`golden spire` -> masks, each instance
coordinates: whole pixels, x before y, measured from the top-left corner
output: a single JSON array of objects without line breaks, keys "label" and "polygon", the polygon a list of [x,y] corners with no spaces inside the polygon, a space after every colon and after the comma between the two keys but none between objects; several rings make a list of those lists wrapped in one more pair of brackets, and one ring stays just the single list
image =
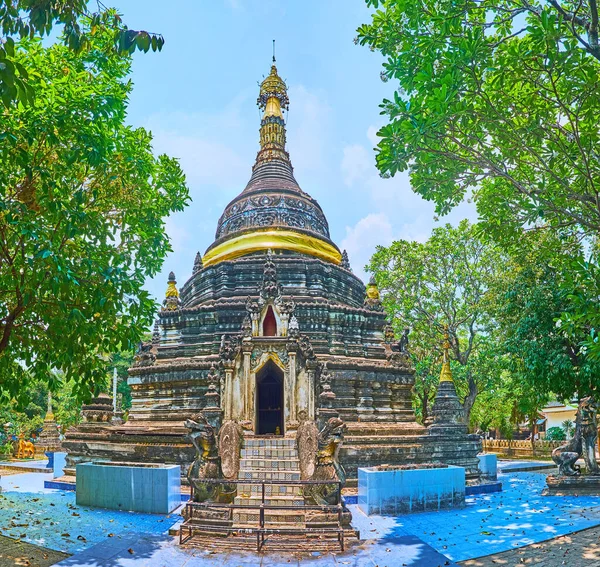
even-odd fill
[{"label": "golden spire", "polygon": [[264,110],[260,131],[260,149],[255,167],[263,162],[277,159],[289,162],[289,154],[285,151],[286,137],[285,123],[282,110],[289,110],[289,99],[287,93],[287,85],[279,75],[275,63],[274,55],[270,73],[261,83],[259,96],[257,102],[260,109]]},{"label": "golden spire", "polygon": [[54,421],[54,416],[52,408],[52,398],[50,390],[48,393],[47,400],[47,412],[44,421]]},{"label": "golden spire", "polygon": [[453,382],[453,379],[450,365],[449,354],[449,350],[450,346],[448,325],[445,325],[444,330],[443,355],[443,362],[440,377],[440,382]]},{"label": "golden spire", "polygon": [[176,285],[177,283],[176,278],[174,272],[169,272],[168,283],[164,301],[163,302],[163,310],[170,311],[174,311],[178,309],[181,303],[179,297],[179,292]]}]

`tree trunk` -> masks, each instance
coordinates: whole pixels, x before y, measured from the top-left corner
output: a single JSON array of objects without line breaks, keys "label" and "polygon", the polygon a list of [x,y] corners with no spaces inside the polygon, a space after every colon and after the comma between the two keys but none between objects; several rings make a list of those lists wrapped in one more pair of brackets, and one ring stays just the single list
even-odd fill
[{"label": "tree trunk", "polygon": [[468,385],[469,389],[467,394],[464,399],[463,406],[465,422],[468,426],[470,422],[470,414],[478,394],[478,387],[473,377],[469,372],[469,376]]},{"label": "tree trunk", "polygon": [[422,400],[422,417],[423,425],[426,425],[428,417],[429,417],[428,407],[429,403],[429,394],[427,390],[424,393]]}]

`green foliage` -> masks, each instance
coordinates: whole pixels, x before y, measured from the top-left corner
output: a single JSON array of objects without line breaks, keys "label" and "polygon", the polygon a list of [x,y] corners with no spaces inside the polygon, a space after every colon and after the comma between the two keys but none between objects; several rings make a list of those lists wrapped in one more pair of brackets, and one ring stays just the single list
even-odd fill
[{"label": "green foliage", "polygon": [[15,44],[18,39],[42,37],[49,35],[55,25],[62,26],[62,42],[76,53],[98,48],[93,37],[100,33],[107,33],[112,40],[102,46],[107,53],[131,54],[137,49],[145,52],[161,50],[164,43],[162,35],[128,29],[114,10],[100,9],[100,2],[96,12],[89,12],[87,0],[6,0],[0,3],[0,36],[4,41],[0,43],[0,98],[7,108],[16,100],[23,104],[32,104],[36,94],[35,84],[30,81],[30,72],[15,55]]},{"label": "green foliage", "polygon": [[[398,87],[391,99],[383,101],[382,112],[389,121],[378,133],[377,166],[384,177],[409,169],[413,190],[434,203],[442,215],[467,198],[475,200],[483,231],[506,249],[517,247],[526,230],[541,229],[551,231],[555,236],[574,235],[593,244],[600,233],[599,187],[600,165],[598,150],[600,140],[599,101],[600,54],[597,0],[561,1],[486,0],[463,3],[446,0],[366,0],[374,10],[371,23],[359,27],[358,41],[385,55],[383,78],[394,81]],[[585,262],[578,253],[565,268],[560,284],[568,309],[554,316],[560,317],[571,342],[586,349],[590,358],[600,360],[600,271],[597,254]]]},{"label": "green foliage", "polygon": [[399,89],[381,105],[390,122],[379,131],[377,165],[385,176],[409,169],[413,189],[427,199],[435,201],[439,213],[445,213],[472,192],[485,229],[503,237],[519,237],[522,227],[538,226],[571,227],[594,235],[600,231],[600,208],[598,204],[598,182],[600,178],[598,100],[600,61],[596,0],[553,2],[510,0],[486,0],[462,3],[451,0],[367,0],[367,4],[376,8],[370,24],[359,27],[359,42],[381,52],[386,58],[383,77],[397,81]]},{"label": "green foliage", "polygon": [[514,256],[506,263],[503,275],[494,291],[499,334],[503,349],[510,355],[514,371],[518,373],[525,382],[545,393],[553,392],[563,399],[596,394],[600,386],[600,362],[590,359],[581,345],[584,336],[581,330],[579,336],[575,336],[575,328],[566,333],[561,327],[561,316],[571,313],[574,308],[566,292],[565,281],[573,258],[579,256],[580,248],[576,242],[555,239],[550,234],[532,235],[521,240],[520,254]]},{"label": "green foliage", "polygon": [[408,326],[411,330],[411,350],[418,369],[416,392],[422,404],[426,396],[430,398],[440,372],[441,348],[444,326],[448,325],[452,358],[458,362],[453,368],[458,391],[463,399],[467,417],[479,391],[487,387],[488,382],[495,379],[496,372],[490,363],[494,360],[494,345],[487,336],[490,321],[487,302],[488,290],[496,277],[502,256],[496,249],[479,238],[474,227],[464,220],[457,228],[448,225],[435,229],[427,243],[397,241],[387,248],[378,247],[368,267],[374,273],[383,297],[383,302],[397,332]]},{"label": "green foliage", "polygon": [[153,157],[150,133],[124,125],[129,90],[130,59],[110,49],[115,37],[101,28],[89,33],[89,48],[78,52],[59,44],[44,49],[38,40],[23,39],[16,44],[15,59],[28,70],[30,83],[38,94],[33,104],[18,106],[0,116],[0,346],[0,393],[25,402],[23,385],[30,377],[47,381],[53,390],[58,386],[50,371],[61,371],[76,397],[87,398],[96,385],[106,383],[109,360],[105,353],[132,349],[151,322],[156,305],[142,284],[158,272],[170,247],[163,219],[172,212],[182,210],[188,198],[185,179],[177,161],[166,156]]},{"label": "green foliage", "polygon": [[556,426],[557,427],[552,427],[547,430],[545,438],[551,441],[562,441],[566,440],[566,434],[564,430],[560,427]]},{"label": "green foliage", "polygon": [[571,437],[575,429],[575,425],[573,421],[571,420],[566,420],[561,423],[561,427],[564,431],[567,437]]}]

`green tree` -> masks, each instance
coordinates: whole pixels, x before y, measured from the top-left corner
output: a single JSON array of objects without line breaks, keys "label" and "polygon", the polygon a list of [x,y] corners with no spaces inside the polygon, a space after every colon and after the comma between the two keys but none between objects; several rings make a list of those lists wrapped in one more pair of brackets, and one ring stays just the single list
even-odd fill
[{"label": "green tree", "polygon": [[577,337],[573,329],[566,331],[562,329],[561,317],[573,310],[573,302],[569,299],[565,280],[571,260],[582,252],[577,242],[554,239],[551,234],[533,234],[522,240],[519,254],[515,254],[505,265],[505,269],[493,292],[499,335],[503,350],[510,355],[521,378],[541,393],[555,393],[561,400],[598,394],[600,386],[600,362],[588,356],[582,344],[585,337],[581,334]]},{"label": "green tree", "polygon": [[[493,345],[487,338],[487,331],[490,324],[487,305],[487,294],[500,266],[501,255],[496,249],[478,238],[474,227],[465,220],[456,228],[449,225],[435,229],[426,243],[399,240],[388,247],[378,247],[367,268],[374,273],[382,294],[383,302],[397,332],[408,326],[411,330],[411,342],[438,362],[441,358],[441,343],[445,325],[448,325],[452,358],[458,363],[455,373],[457,388],[462,395],[467,422],[476,397],[487,381],[494,378],[494,371],[488,367]],[[439,376],[439,365],[436,372],[427,370],[427,376]]]},{"label": "green tree", "polygon": [[57,389],[51,370],[62,371],[77,397],[88,397],[94,384],[107,378],[107,353],[133,348],[150,324],[156,305],[142,284],[158,272],[170,247],[163,220],[172,212],[182,210],[188,198],[184,176],[176,159],[152,154],[151,135],[143,129],[124,125],[130,85],[130,58],[106,48],[114,39],[111,33],[100,30],[90,37],[89,48],[79,53],[59,44],[45,49],[38,40],[23,39],[16,45],[15,58],[29,72],[29,80],[38,94],[33,105],[21,105],[0,115],[0,380],[0,391],[23,401],[22,385],[30,377],[48,381],[52,389]]},{"label": "green tree", "polygon": [[596,0],[566,1],[484,0],[476,2],[456,2],[452,0],[366,0],[375,10],[370,24],[359,27],[359,41],[385,55],[383,78],[399,82],[393,99],[383,101],[382,109],[390,121],[378,132],[377,166],[385,176],[409,169],[412,187],[425,198],[434,201],[442,214],[472,194],[485,229],[504,238],[520,238],[521,229],[535,226],[572,229],[596,236],[600,231],[600,180],[598,101],[600,50],[598,43],[598,13]]},{"label": "green tree", "polygon": [[[113,40],[103,46],[105,50],[120,53],[131,53],[137,49],[147,52],[161,50],[164,43],[162,35],[128,29],[114,10],[105,9],[100,2],[96,2],[97,12],[89,11],[88,0],[3,0],[0,5],[0,98],[7,107],[15,100],[29,104],[35,96],[35,84],[29,82],[29,71],[15,55],[15,40],[26,37],[31,38],[48,36],[56,24],[62,27],[62,42],[78,53],[98,46],[94,44],[93,37],[100,30],[109,32]],[[90,23],[85,26],[82,22]]]}]

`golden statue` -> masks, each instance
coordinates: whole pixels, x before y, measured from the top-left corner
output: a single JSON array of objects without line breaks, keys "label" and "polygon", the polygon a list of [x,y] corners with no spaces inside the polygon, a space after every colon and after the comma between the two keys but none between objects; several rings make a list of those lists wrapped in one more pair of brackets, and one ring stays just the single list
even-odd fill
[{"label": "golden statue", "polygon": [[28,441],[25,441],[23,432],[19,436],[19,440],[17,449],[16,458],[19,459],[33,458],[35,453],[34,444]]}]

